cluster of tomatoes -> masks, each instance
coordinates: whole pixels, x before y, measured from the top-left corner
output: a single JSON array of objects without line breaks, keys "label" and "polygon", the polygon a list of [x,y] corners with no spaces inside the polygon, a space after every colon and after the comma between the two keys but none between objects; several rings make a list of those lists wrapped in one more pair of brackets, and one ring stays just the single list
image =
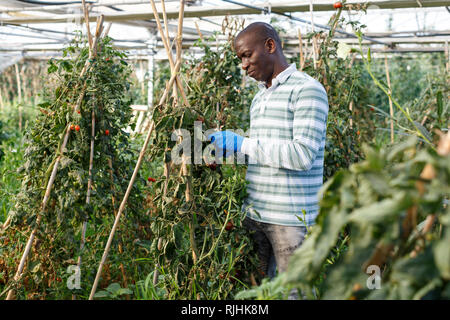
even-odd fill
[{"label": "cluster of tomatoes", "polygon": [[[70,128],[73,132],[74,130],[78,132],[79,130],[80,132],[80,126],[78,125],[71,124]],[[108,136],[109,136],[110,132],[107,128],[104,132],[105,135]]]},{"label": "cluster of tomatoes", "polygon": [[78,125],[74,125],[73,123],[70,127],[71,130],[74,131],[72,130],[79,131],[80,130],[80,126]]}]

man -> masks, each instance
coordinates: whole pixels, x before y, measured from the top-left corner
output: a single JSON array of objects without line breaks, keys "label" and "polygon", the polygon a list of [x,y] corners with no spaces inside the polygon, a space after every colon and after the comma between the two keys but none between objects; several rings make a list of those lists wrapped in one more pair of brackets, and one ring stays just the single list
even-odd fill
[{"label": "man", "polygon": [[323,182],[324,151],[328,110],[328,102],[326,92],[321,84],[306,74],[297,70],[295,64],[289,65],[283,53],[280,39],[273,27],[265,23],[257,22],[251,24],[238,34],[234,42],[237,55],[242,63],[242,67],[249,76],[260,82],[260,90],[253,99],[250,111],[250,137],[245,138],[230,131],[219,131],[209,136],[219,152],[231,153],[240,152],[248,155],[249,161],[246,178],[248,182],[248,196],[243,205],[248,214],[243,224],[254,233],[262,271],[270,277],[274,276],[273,260],[275,260],[279,273],[284,272],[287,268],[289,256],[301,245],[307,231],[307,227],[313,225],[318,212],[318,202],[317,193]]}]

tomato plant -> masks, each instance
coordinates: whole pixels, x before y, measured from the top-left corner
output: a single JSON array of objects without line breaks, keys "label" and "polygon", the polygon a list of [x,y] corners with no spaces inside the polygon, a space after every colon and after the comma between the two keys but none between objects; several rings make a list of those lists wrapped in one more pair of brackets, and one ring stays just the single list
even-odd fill
[{"label": "tomato plant", "polygon": [[[151,212],[152,220],[151,229],[155,236],[152,243],[150,253],[152,260],[156,262],[157,287],[165,288],[164,298],[213,299],[224,299],[233,297],[234,292],[251,284],[258,276],[256,272],[256,257],[247,231],[242,226],[243,214],[241,210],[242,201],[246,194],[245,187],[245,167],[241,165],[200,162],[188,165],[188,174],[183,173],[181,165],[172,159],[172,152],[177,146],[177,142],[172,140],[172,134],[175,130],[184,129],[194,134],[194,122],[202,123],[203,131],[212,128],[228,128],[235,129],[248,127],[248,111],[250,92],[242,93],[243,81],[238,60],[229,42],[213,50],[204,42],[200,40],[196,45],[205,53],[200,59],[192,57],[184,63],[182,80],[186,81],[187,93],[191,108],[182,106],[181,102],[172,98],[167,104],[156,106],[153,116],[155,123],[155,140],[150,152],[152,158],[161,159],[165,168],[166,175],[154,182],[154,193],[151,200],[155,205]],[[198,143],[204,151],[209,142],[204,139],[197,141],[191,139],[192,151]],[[221,274],[232,274],[235,282],[229,281],[227,277],[215,277]],[[192,198],[188,199],[189,191]],[[244,272],[236,273],[238,269]]]},{"label": "tomato plant", "polygon": [[[29,266],[23,277],[24,290],[35,298],[57,294],[62,297],[67,297],[74,293],[80,294],[89,289],[93,270],[99,261],[105,239],[105,230],[112,221],[135,165],[135,148],[126,129],[131,124],[132,114],[128,92],[130,85],[127,79],[131,72],[124,53],[113,48],[109,37],[100,41],[97,59],[92,60],[88,70],[83,77],[79,76],[88,58],[88,48],[85,41],[79,38],[63,50],[63,59],[51,59],[48,63],[48,77],[53,79],[57,85],[53,91],[46,90],[43,95],[43,102],[38,105],[40,113],[25,135],[24,162],[18,171],[22,185],[20,191],[14,198],[15,205],[10,211],[11,224],[1,241],[17,241],[18,247],[5,246],[2,252],[7,281],[12,279],[24,241],[23,237],[35,223],[38,214],[42,215],[42,222],[38,230],[36,243],[29,257]],[[148,239],[150,235],[146,225],[148,218],[144,213],[142,190],[146,182],[139,173],[126,212],[126,222],[120,229],[115,246],[117,251],[128,253],[119,257],[111,257],[101,287],[114,276],[126,282],[126,270],[120,271],[120,265],[129,258],[128,272],[134,270],[133,253],[137,255],[141,249],[134,244],[135,239]],[[49,204],[45,211],[41,211],[41,203],[53,164],[59,153],[62,136],[70,123],[75,124],[63,153],[50,196]],[[68,266],[75,264],[79,255],[82,256],[82,289],[70,292],[60,279],[68,278],[66,271]],[[86,198],[88,184],[92,113],[95,113],[95,129],[91,196],[88,204]],[[88,221],[86,250],[80,251],[81,227],[84,221]],[[114,135],[105,138],[104,131],[115,127]],[[81,98],[79,113],[73,109]],[[105,57],[112,59],[106,63]]]},{"label": "tomato plant", "polygon": [[[450,275],[449,244],[449,223],[450,211],[445,203],[448,199],[450,171],[448,166],[450,155],[437,155],[430,147],[424,148],[418,142],[417,138],[413,137],[400,144],[379,150],[365,146],[366,157],[362,162],[351,166],[348,170],[341,171],[328,181],[322,190],[321,211],[318,218],[318,224],[292,259],[286,281],[295,284],[312,298],[312,287],[318,287],[319,298],[330,299],[448,299],[450,295],[448,280]],[[325,276],[321,277],[325,263],[337,241],[340,233],[346,227],[351,238],[348,244],[348,249],[340,253],[339,257],[325,268]],[[369,268],[378,268],[380,279],[379,290],[372,290],[372,283],[369,278],[373,271]],[[425,179],[423,174],[426,164],[432,164],[436,176]],[[439,223],[434,225],[426,222],[430,217],[434,217]],[[425,193],[417,184],[424,184]]]}]

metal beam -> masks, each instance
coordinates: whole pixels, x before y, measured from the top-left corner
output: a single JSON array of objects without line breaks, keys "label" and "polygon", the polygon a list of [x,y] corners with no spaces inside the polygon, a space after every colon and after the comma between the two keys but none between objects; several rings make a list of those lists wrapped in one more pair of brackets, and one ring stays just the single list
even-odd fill
[{"label": "metal beam", "polygon": [[[260,14],[262,10],[231,4],[222,6],[201,6],[185,7],[184,18],[219,16],[232,15]],[[449,1],[435,0],[407,0],[387,1],[383,0],[363,1],[349,0],[346,4],[355,6],[368,4],[381,9],[410,8],[431,7],[441,7],[449,5]],[[57,23],[65,23],[79,19],[80,21],[85,17],[81,14],[66,14],[48,17],[36,16],[28,17],[0,18],[0,23],[8,24]],[[153,13],[148,7],[148,10],[136,11],[113,12],[103,13],[105,17],[106,22],[132,21],[154,19]],[[309,12],[309,0],[307,1],[298,1],[292,4],[277,4],[271,6],[271,12],[281,12],[285,13],[302,12]],[[319,0],[314,2],[314,11],[333,11],[333,1],[327,1]],[[177,19],[179,14],[177,9],[167,9],[167,19]],[[93,12],[90,17],[90,21],[95,21],[97,17]],[[160,15],[162,19],[161,11]]]}]

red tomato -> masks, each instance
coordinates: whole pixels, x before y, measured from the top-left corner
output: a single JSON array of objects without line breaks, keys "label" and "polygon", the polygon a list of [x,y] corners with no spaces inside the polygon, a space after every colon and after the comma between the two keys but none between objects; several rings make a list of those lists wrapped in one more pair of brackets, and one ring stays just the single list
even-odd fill
[{"label": "red tomato", "polygon": [[148,177],[148,181],[150,182],[154,182],[157,180],[151,177]]},{"label": "red tomato", "polygon": [[75,128],[76,131],[79,131],[80,130],[80,126],[78,125],[76,125]]},{"label": "red tomato", "polygon": [[233,221],[228,221],[225,227],[225,230],[230,231],[232,230],[234,226],[232,222]]},{"label": "red tomato", "polygon": [[105,131],[105,135],[109,136],[107,135],[109,135],[109,130],[107,128]]},{"label": "red tomato", "polygon": [[217,163],[214,162],[214,163],[208,165],[208,167],[212,170],[216,170],[217,166]]},{"label": "red tomato", "polygon": [[70,127],[70,128],[72,131],[75,130],[75,125],[72,124]]},{"label": "red tomato", "polygon": [[333,6],[335,9],[342,8],[342,2],[335,2]]}]

